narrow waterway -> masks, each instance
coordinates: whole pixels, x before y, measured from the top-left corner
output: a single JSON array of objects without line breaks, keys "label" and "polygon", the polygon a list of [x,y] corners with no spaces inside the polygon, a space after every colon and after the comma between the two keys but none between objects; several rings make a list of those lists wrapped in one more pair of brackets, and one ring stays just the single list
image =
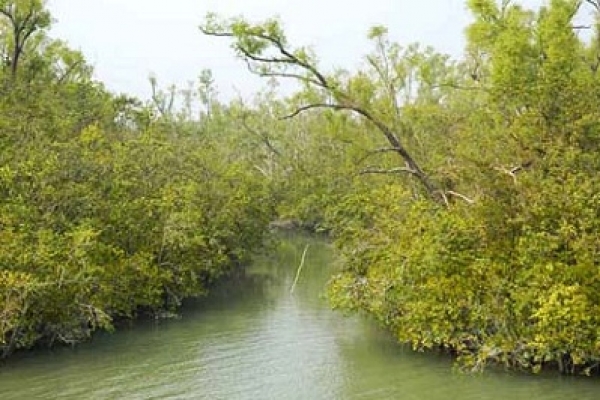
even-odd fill
[{"label": "narrow waterway", "polygon": [[[221,287],[208,298],[187,305],[182,312],[182,319],[140,322],[111,335],[103,334],[75,349],[64,348],[53,351],[39,351],[21,354],[0,367],[0,399],[77,399],[310,399],[429,399],[583,400],[600,398],[600,383],[597,379],[563,378],[552,375],[538,377],[500,372],[469,376],[454,371],[448,357],[431,354],[417,354],[402,348],[370,322],[357,317],[345,317],[329,310],[321,294],[331,270],[332,254],[327,244],[316,239],[297,236],[285,239],[276,252],[257,261],[242,282]],[[303,250],[308,243],[309,247],[302,273],[293,294],[289,292]]]}]

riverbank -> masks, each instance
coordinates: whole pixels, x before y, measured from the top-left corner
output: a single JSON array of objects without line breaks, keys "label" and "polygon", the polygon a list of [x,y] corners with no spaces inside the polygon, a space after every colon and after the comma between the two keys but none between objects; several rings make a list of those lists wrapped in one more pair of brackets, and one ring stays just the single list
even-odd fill
[{"label": "riverbank", "polygon": [[[304,236],[289,235],[273,252],[255,260],[242,284],[221,283],[207,297],[183,304],[181,319],[137,322],[112,334],[99,334],[90,342],[73,349],[38,350],[11,358],[0,372],[0,399],[9,400],[59,398],[66,400],[120,398],[136,399],[159,398],[195,399],[320,399],[377,400],[409,397],[416,400],[478,399],[491,400],[569,399],[590,400],[597,398],[597,384],[588,380],[574,379],[558,379],[554,376],[531,376],[490,371],[472,376],[456,373],[449,357],[430,353],[417,353],[398,345],[390,335],[376,327],[372,321],[357,317],[346,317],[330,310],[327,300],[323,297],[325,285],[332,272],[333,255],[329,244]],[[305,245],[309,245],[305,267],[293,295],[289,292]]]}]

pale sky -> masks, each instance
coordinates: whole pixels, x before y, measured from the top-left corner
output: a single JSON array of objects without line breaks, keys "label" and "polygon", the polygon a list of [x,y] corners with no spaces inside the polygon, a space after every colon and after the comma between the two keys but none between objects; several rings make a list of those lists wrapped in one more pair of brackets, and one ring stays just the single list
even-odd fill
[{"label": "pale sky", "polygon": [[[366,36],[368,29],[375,24],[388,26],[392,40],[407,44],[417,41],[457,57],[461,55],[464,44],[463,32],[470,19],[463,0],[234,0],[48,0],[48,6],[56,20],[51,35],[68,41],[72,47],[81,50],[95,67],[97,78],[105,82],[111,90],[133,94],[146,99],[149,95],[148,75],[155,74],[163,85],[173,83],[183,86],[187,81],[195,80],[204,67],[212,70],[222,97],[230,98],[239,90],[245,97],[261,86],[247,71],[244,63],[236,59],[226,39],[204,37],[198,28],[207,12],[215,12],[225,16],[242,15],[251,19],[262,19],[274,16],[280,17],[293,44],[313,46],[325,66],[355,67],[370,49]],[[520,3],[538,5],[544,0],[525,0]]]}]

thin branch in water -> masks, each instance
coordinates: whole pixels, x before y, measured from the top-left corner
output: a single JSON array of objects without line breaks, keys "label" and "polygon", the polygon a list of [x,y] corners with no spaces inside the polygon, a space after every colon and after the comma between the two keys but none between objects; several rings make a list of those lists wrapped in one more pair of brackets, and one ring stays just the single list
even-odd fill
[{"label": "thin branch in water", "polygon": [[309,247],[308,243],[304,249],[303,253],[302,254],[301,261],[297,270],[295,278],[292,286],[290,290],[290,294],[293,294],[295,288],[297,284],[303,267],[305,262],[305,258]]}]

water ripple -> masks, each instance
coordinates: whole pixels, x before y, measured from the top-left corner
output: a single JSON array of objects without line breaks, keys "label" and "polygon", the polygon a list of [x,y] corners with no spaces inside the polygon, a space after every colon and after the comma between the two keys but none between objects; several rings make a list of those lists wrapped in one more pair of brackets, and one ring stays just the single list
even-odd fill
[{"label": "water ripple", "polygon": [[598,399],[598,380],[571,379],[490,373],[480,376],[466,376],[455,373],[446,357],[413,353],[395,344],[391,338],[368,322],[357,318],[346,318],[329,310],[319,296],[327,279],[330,249],[313,242],[303,275],[293,295],[288,292],[303,247],[303,239],[292,243],[287,252],[272,257],[280,264],[266,262],[258,266],[263,276],[267,270],[273,279],[254,279],[232,290],[228,288],[184,310],[182,320],[138,323],[133,328],[110,335],[100,335],[91,343],[78,348],[23,354],[0,369],[0,400],[66,399],[205,399],[216,400],[245,399],[308,400],[331,399],[476,400],[519,399],[579,400]]}]

